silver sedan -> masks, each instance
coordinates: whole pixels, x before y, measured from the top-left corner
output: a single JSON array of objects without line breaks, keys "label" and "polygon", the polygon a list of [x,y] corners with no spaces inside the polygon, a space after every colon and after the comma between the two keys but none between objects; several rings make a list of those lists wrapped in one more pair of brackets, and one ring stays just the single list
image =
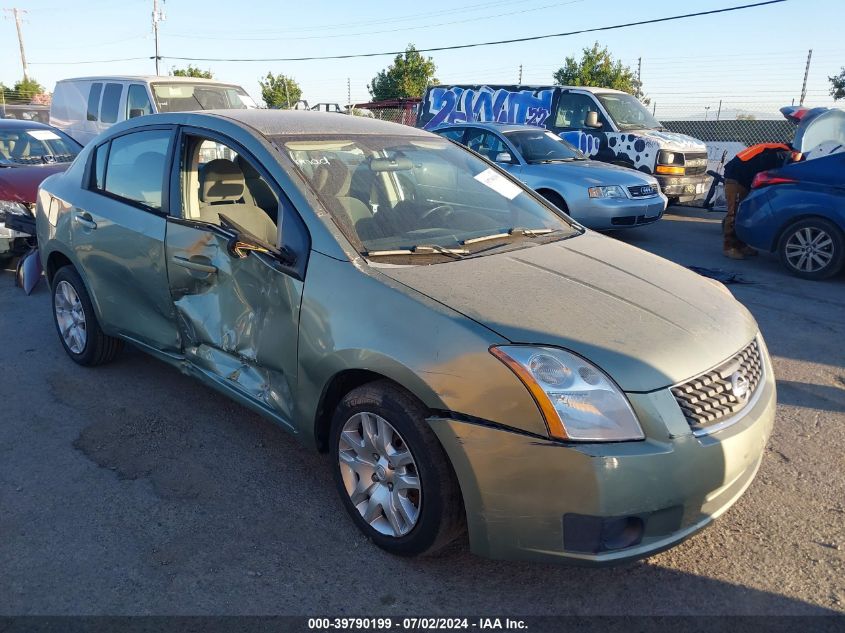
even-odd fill
[{"label": "silver sedan", "polygon": [[629,168],[591,160],[574,147],[550,131],[532,126],[489,123],[468,123],[464,125],[445,126],[432,131],[462,144],[491,160],[533,189],[586,227],[602,230],[615,229],[649,224],[661,219],[668,200],[661,192],[657,180],[650,175]]}]

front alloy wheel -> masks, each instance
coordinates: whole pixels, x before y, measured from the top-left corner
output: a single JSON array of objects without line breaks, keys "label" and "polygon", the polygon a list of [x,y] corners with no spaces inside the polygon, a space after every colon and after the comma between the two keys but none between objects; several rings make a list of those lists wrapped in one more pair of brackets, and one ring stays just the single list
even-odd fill
[{"label": "front alloy wheel", "polygon": [[422,498],[422,493],[415,460],[400,434],[387,420],[376,414],[368,412],[354,414],[346,423],[341,433],[339,451],[339,466],[347,494],[364,521],[377,531],[388,536],[399,537],[408,534],[415,526],[419,517]]},{"label": "front alloy wheel", "polygon": [[81,301],[76,291],[68,281],[62,280],[56,285],[54,307],[56,322],[62,340],[66,347],[74,354],[82,354],[87,344],[87,332],[85,316]]},{"label": "front alloy wheel", "polygon": [[393,554],[412,555],[433,553],[455,539],[464,529],[465,521],[463,505],[457,480],[442,446],[429,425],[429,412],[414,396],[390,381],[378,380],[354,389],[344,396],[336,408],[328,437],[337,488],[345,507],[360,530],[377,545]]}]

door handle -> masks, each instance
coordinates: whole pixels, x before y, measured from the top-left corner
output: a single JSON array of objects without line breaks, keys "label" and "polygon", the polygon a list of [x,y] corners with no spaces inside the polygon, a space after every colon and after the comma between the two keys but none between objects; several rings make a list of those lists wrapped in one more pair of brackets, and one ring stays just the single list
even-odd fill
[{"label": "door handle", "polygon": [[218,270],[216,266],[209,264],[205,264],[182,257],[174,255],[171,259],[172,263],[190,270],[207,274],[216,274]]},{"label": "door handle", "polygon": [[94,221],[89,213],[84,211],[78,211],[74,214],[73,218],[76,223],[82,226],[91,230],[95,230],[97,227],[97,223]]}]

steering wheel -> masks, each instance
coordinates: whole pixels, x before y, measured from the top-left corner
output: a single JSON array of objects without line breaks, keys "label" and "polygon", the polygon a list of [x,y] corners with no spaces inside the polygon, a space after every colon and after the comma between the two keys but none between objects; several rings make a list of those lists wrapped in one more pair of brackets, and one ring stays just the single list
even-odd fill
[{"label": "steering wheel", "polygon": [[436,214],[442,214],[441,219],[445,220],[447,218],[454,212],[454,208],[448,204],[441,204],[432,208],[423,214],[419,217],[419,221],[422,222],[426,220],[430,217]]}]

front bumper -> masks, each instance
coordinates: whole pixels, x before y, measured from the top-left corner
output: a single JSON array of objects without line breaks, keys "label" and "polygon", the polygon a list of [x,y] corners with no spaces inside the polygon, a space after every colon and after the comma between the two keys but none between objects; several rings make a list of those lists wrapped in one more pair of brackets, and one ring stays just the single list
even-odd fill
[{"label": "front bumper", "polygon": [[650,198],[592,198],[580,206],[570,205],[570,215],[577,221],[587,227],[596,230],[617,229],[653,223],[662,217],[668,202],[666,197],[661,194]]},{"label": "front bumper", "polygon": [[[450,458],[461,486],[466,512],[472,551],[491,558],[565,562],[591,565],[612,564],[646,557],[679,543],[725,512],[751,484],[760,464],[774,421],[776,399],[771,364],[766,354],[766,372],[755,402],[748,406],[739,422],[710,436],[695,438],[668,389],[645,394],[628,394],[648,439],[643,441],[600,444],[561,443],[446,417],[429,420]],[[577,516],[612,521],[626,518],[641,525],[641,538],[631,545],[595,551],[569,545],[584,539],[582,534],[566,533]]]},{"label": "front bumper", "polygon": [[707,188],[707,175],[705,174],[690,176],[669,176],[657,174],[653,174],[660,184],[661,190],[667,197],[677,199],[681,202],[687,202],[706,198]]}]

